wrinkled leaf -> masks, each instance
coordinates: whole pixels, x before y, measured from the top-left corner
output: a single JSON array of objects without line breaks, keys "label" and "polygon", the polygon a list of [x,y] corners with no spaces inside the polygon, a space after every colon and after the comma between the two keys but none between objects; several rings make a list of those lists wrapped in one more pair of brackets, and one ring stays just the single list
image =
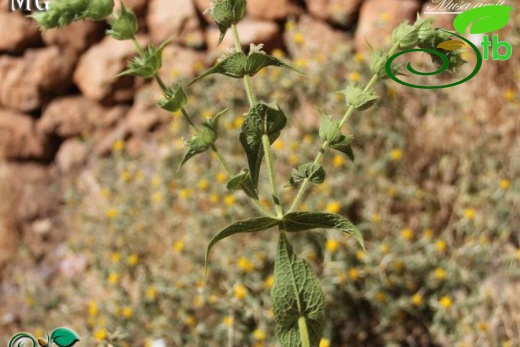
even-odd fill
[{"label": "wrinkled leaf", "polygon": [[331,118],[331,117],[325,114],[320,111],[321,115],[321,121],[319,131],[319,137],[324,141],[332,142],[337,141],[340,136],[340,132],[337,124]]},{"label": "wrinkled leaf", "polygon": [[218,44],[219,46],[222,41],[227,31],[232,25],[237,23],[244,17],[246,9],[246,0],[219,0],[221,1],[216,1],[214,5],[211,9],[211,15],[213,19],[216,23],[219,29],[220,33]]},{"label": "wrinkled leaf", "polygon": [[75,332],[70,329],[66,328],[58,328],[53,331],[51,335],[50,340],[60,347],[70,347],[80,340],[78,335]]},{"label": "wrinkled leaf", "polygon": [[133,75],[139,76],[145,78],[151,78],[155,76],[159,71],[162,65],[162,53],[166,45],[171,41],[170,39],[163,42],[157,49],[152,46],[148,46],[147,50],[145,50],[143,55],[135,56],[128,64],[128,69],[121,73],[116,76]]},{"label": "wrinkled leaf", "polygon": [[303,180],[308,179],[315,184],[320,184],[324,182],[326,174],[322,166],[318,164],[314,163],[307,163],[300,166],[296,169],[292,169],[292,176],[288,183],[283,187],[287,187],[303,181]]},{"label": "wrinkled leaf", "polygon": [[245,69],[244,70],[246,74],[251,76],[255,74],[263,68],[265,67],[272,66],[284,68],[298,72],[303,73],[286,63],[272,56],[268,55],[263,52],[255,52],[251,53],[247,56]]},{"label": "wrinkled leaf", "polygon": [[204,152],[208,150],[212,146],[215,141],[217,137],[217,133],[207,124],[202,123],[203,126],[199,134],[192,139],[189,143],[189,149],[185,154],[182,160],[178,170],[180,170],[185,163],[190,159],[196,155]]},{"label": "wrinkled leaf", "polygon": [[457,16],[454,20],[453,23],[454,28],[460,33],[464,35],[468,27],[473,23],[470,29],[470,34],[483,34],[498,30],[506,26],[510,18],[510,13],[514,8],[510,6],[496,5],[491,6],[485,6],[465,11]]},{"label": "wrinkled leaf", "polygon": [[357,228],[349,221],[340,215],[328,213],[300,212],[293,212],[284,216],[282,223],[282,228],[288,232],[297,232],[315,229],[317,228],[332,229],[338,230],[351,235],[357,240],[362,247],[364,247],[364,242],[361,234]]},{"label": "wrinkled leaf", "polygon": [[346,98],[347,105],[352,106],[358,111],[363,111],[369,108],[374,105],[377,101],[378,97],[374,93],[372,90],[365,90],[358,86],[348,86],[343,90],[339,92],[344,94]]},{"label": "wrinkled leaf", "polygon": [[324,323],[325,299],[318,279],[307,262],[296,256],[284,232],[280,233],[274,272],[274,282],[271,292],[271,296],[276,325],[276,335],[282,347],[296,347],[302,345],[298,321],[301,317],[306,325],[311,347],[318,347],[321,337]]},{"label": "wrinkled leaf", "polygon": [[275,108],[263,102],[259,102],[248,111],[242,126],[242,131],[239,136],[240,141],[246,153],[250,173],[255,189],[257,188],[259,175],[264,152],[262,141],[262,135],[267,134],[271,145],[279,136],[281,131],[285,126],[287,121],[286,117],[279,107]]},{"label": "wrinkled leaf", "polygon": [[221,240],[235,234],[240,233],[246,233],[262,231],[266,230],[279,224],[281,222],[276,219],[268,217],[256,217],[245,220],[236,222],[230,225],[217,233],[211,240],[208,245],[206,250],[205,261],[205,268],[207,268],[209,253],[214,245]]},{"label": "wrinkled leaf", "polygon": [[225,58],[219,62],[214,66],[204,72],[192,81],[188,86],[192,84],[201,79],[213,74],[221,74],[229,77],[236,78],[240,78],[244,76],[244,68],[246,59],[246,55],[242,52],[237,52]]},{"label": "wrinkled leaf", "polygon": [[353,138],[353,135],[340,135],[340,137],[334,142],[330,144],[330,147],[347,155],[351,161],[355,161],[355,157],[350,144]]},{"label": "wrinkled leaf", "polygon": [[231,179],[227,184],[227,190],[242,190],[250,197],[256,200],[259,199],[248,169],[243,169],[239,174],[231,178]]},{"label": "wrinkled leaf", "polygon": [[187,102],[187,97],[183,89],[178,85],[173,85],[172,87],[167,89],[163,94],[163,98],[157,102],[158,106],[167,111],[172,112],[176,112],[180,110],[184,107]]}]

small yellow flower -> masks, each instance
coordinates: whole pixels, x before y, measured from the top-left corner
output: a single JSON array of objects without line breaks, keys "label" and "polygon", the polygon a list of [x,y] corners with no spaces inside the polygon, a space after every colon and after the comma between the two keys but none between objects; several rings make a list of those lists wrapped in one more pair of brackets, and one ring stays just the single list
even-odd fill
[{"label": "small yellow flower", "polygon": [[117,284],[119,280],[119,275],[117,273],[113,272],[111,272],[108,277],[108,282],[111,284]]},{"label": "small yellow flower", "polygon": [[473,220],[475,218],[475,214],[476,214],[475,210],[471,208],[468,208],[464,210],[464,217],[469,220]]},{"label": "small yellow flower", "polygon": [[178,252],[182,252],[184,250],[185,244],[184,240],[180,239],[182,240],[179,240],[175,241],[173,245],[173,249]]},{"label": "small yellow flower", "polygon": [[116,208],[112,208],[108,210],[107,209],[106,215],[109,219],[113,219],[117,217],[119,213],[119,212]]},{"label": "small yellow flower", "polygon": [[420,306],[422,305],[424,300],[422,295],[417,293],[413,295],[411,300],[413,305],[416,306]]},{"label": "small yellow flower", "polygon": [[218,193],[214,192],[212,192],[209,197],[209,201],[214,204],[218,203],[220,201],[220,197]]},{"label": "small yellow flower", "polygon": [[298,45],[300,45],[304,43],[305,39],[304,35],[300,32],[296,32],[293,37],[293,41]]},{"label": "small yellow flower", "polygon": [[356,253],[356,259],[359,261],[364,261],[366,257],[366,253],[364,251],[360,250],[359,249]]},{"label": "small yellow flower", "polygon": [[280,48],[276,48],[272,50],[271,55],[274,57],[279,59],[284,57],[285,54],[284,54],[283,50],[279,49]]},{"label": "small yellow flower", "polygon": [[234,297],[240,300],[244,299],[247,295],[248,291],[246,287],[244,285],[240,284],[234,287]]},{"label": "small yellow flower", "polygon": [[358,63],[360,63],[364,61],[364,57],[363,54],[359,53],[356,53],[354,57],[355,61]]},{"label": "small yellow flower", "polygon": [[386,300],[386,295],[382,292],[378,291],[380,292],[377,292],[375,297],[376,301],[381,302],[379,303],[384,303]]},{"label": "small yellow flower", "polygon": [[517,260],[520,260],[520,248],[516,250],[515,255]]},{"label": "small yellow flower", "polygon": [[327,251],[331,253],[335,253],[338,249],[339,247],[339,243],[338,241],[333,239],[330,239],[326,241],[326,243],[325,247]]},{"label": "small yellow flower", "polygon": [[91,300],[88,305],[88,308],[89,316],[93,316],[91,317],[97,316],[99,312],[97,304],[95,301]]},{"label": "small yellow flower", "polygon": [[217,174],[216,179],[218,183],[223,183],[227,181],[228,180],[228,176],[224,171],[223,173],[222,171]]},{"label": "small yellow flower", "polygon": [[451,307],[453,303],[452,299],[448,296],[444,296],[439,299],[439,303],[441,307],[447,309]]},{"label": "small yellow flower", "polygon": [[307,67],[308,63],[307,59],[303,58],[298,58],[294,60],[294,65],[298,68],[303,68]]},{"label": "small yellow flower", "polygon": [[405,269],[406,267],[404,262],[400,260],[396,260],[393,264],[393,267],[394,271],[398,273],[402,273]]},{"label": "small yellow flower", "polygon": [[261,329],[255,329],[253,332],[253,336],[257,341],[261,341],[265,340],[267,336],[265,331]]},{"label": "small yellow flower", "polygon": [[434,233],[432,229],[428,229],[424,231],[423,234],[424,237],[429,240],[433,238],[433,235]]},{"label": "small yellow flower", "polygon": [[236,118],[235,119],[233,122],[234,127],[238,129],[239,128],[241,128],[244,121],[244,117],[240,116]]},{"label": "small yellow flower", "polygon": [[299,158],[297,154],[291,153],[288,158],[288,161],[290,165],[294,166],[299,162]]},{"label": "small yellow flower", "polygon": [[402,159],[403,155],[402,151],[399,149],[393,149],[390,153],[390,157],[392,161],[400,161]]},{"label": "small yellow flower", "polygon": [[246,258],[244,257],[240,257],[237,262],[238,267],[243,271],[248,273],[254,271],[254,267],[252,263]]},{"label": "small yellow flower", "polygon": [[359,276],[359,270],[356,268],[350,268],[348,272],[348,276],[351,280],[355,281],[358,280]]},{"label": "small yellow flower", "polygon": [[345,162],[344,156],[338,154],[333,157],[332,162],[333,166],[337,167],[341,167],[344,166]]},{"label": "small yellow flower", "polygon": [[107,335],[107,331],[105,329],[101,328],[102,329],[97,329],[94,333],[94,338],[97,340],[101,341],[106,339]]},{"label": "small yellow flower", "polygon": [[434,270],[434,277],[439,280],[444,280],[446,277],[446,271],[442,268],[439,267]]},{"label": "small yellow flower", "polygon": [[371,219],[372,223],[377,224],[379,224],[380,223],[382,218],[380,214],[374,213],[373,215],[372,213]]},{"label": "small yellow flower", "polygon": [[160,192],[154,192],[152,195],[152,201],[155,203],[160,203],[163,199],[163,194]]},{"label": "small yellow flower", "polygon": [[401,237],[406,240],[409,241],[413,240],[414,236],[413,231],[409,228],[405,228],[401,230]]},{"label": "small yellow flower", "polygon": [[134,254],[133,254],[128,257],[127,261],[129,265],[134,266],[138,264],[139,259],[138,255]]},{"label": "small yellow flower", "polygon": [[217,303],[219,299],[217,295],[210,295],[208,299],[208,302],[211,304],[215,304]]},{"label": "small yellow flower", "polygon": [[390,245],[386,243],[383,243],[380,247],[381,253],[386,255],[386,254],[390,253],[391,249]]},{"label": "small yellow flower", "polygon": [[188,188],[184,188],[179,192],[179,196],[180,198],[185,200],[188,199],[191,194],[191,192]]},{"label": "small yellow flower", "polygon": [[111,257],[111,261],[114,263],[119,263],[121,259],[121,253],[119,252],[114,252]]},{"label": "small yellow flower", "polygon": [[359,82],[361,78],[361,76],[358,72],[354,71],[355,72],[351,72],[348,77],[351,82]]},{"label": "small yellow flower", "polygon": [[390,13],[384,12],[380,14],[380,20],[386,23],[388,23],[390,20],[391,18],[389,14]]},{"label": "small yellow flower", "polygon": [[504,94],[504,98],[505,98],[507,102],[511,102],[515,100],[516,98],[516,94],[513,89],[508,89]]},{"label": "small yellow flower", "polygon": [[438,252],[443,253],[445,252],[447,248],[447,244],[446,241],[442,240],[437,240],[435,244],[435,247]]},{"label": "small yellow flower", "polygon": [[195,326],[197,322],[196,318],[192,315],[189,315],[185,320],[185,324],[190,327],[191,327]]},{"label": "small yellow flower", "polygon": [[330,347],[331,345],[331,341],[329,339],[323,338],[320,340],[319,347]]},{"label": "small yellow flower", "polygon": [[273,275],[268,276],[264,282],[264,286],[265,284],[266,289],[270,289],[273,285],[274,283],[274,279]]},{"label": "small yellow flower", "polygon": [[146,298],[151,299],[149,300],[154,300],[157,296],[157,288],[153,286],[151,286],[146,289]]},{"label": "small yellow flower", "polygon": [[234,320],[233,316],[229,315],[228,315],[226,316],[225,316],[223,320],[223,324],[227,327],[229,327],[233,325],[234,321]]},{"label": "small yellow flower", "polygon": [[332,213],[337,213],[340,211],[341,207],[341,203],[338,201],[332,201],[328,203],[326,207],[327,212]]},{"label": "small yellow flower", "polygon": [[502,179],[500,183],[500,188],[503,190],[508,190],[510,188],[511,184],[510,180],[506,179]]},{"label": "small yellow flower", "polygon": [[123,182],[129,182],[131,179],[131,173],[129,171],[125,170],[121,172],[120,179]]},{"label": "small yellow flower", "polygon": [[224,196],[224,204],[227,206],[233,206],[235,204],[235,200],[236,200],[234,195],[232,194],[228,194]]},{"label": "small yellow flower", "polygon": [[133,309],[131,307],[127,306],[122,309],[121,313],[123,316],[123,317],[127,318],[127,319],[132,317],[133,315]]},{"label": "small yellow flower", "polygon": [[116,151],[122,151],[124,148],[125,144],[123,140],[122,139],[118,139],[113,145],[113,150]]},{"label": "small yellow flower", "polygon": [[488,322],[481,321],[477,323],[477,327],[480,331],[484,332],[488,331],[489,327],[487,323]]}]

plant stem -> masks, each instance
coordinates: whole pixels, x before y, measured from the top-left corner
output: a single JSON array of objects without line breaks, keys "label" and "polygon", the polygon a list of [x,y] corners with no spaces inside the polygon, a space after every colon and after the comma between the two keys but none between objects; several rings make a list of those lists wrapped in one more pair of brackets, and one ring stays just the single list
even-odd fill
[{"label": "plant stem", "polygon": [[306,317],[300,316],[298,319],[298,323],[300,335],[300,338],[302,343],[302,347],[310,347],[310,341],[306,323],[305,318]]},{"label": "plant stem", "polygon": [[196,125],[194,124],[186,110],[185,107],[182,107],[181,110],[181,112],[186,120],[192,128],[193,127],[196,131],[198,130]]},{"label": "plant stem", "polygon": [[[299,190],[294,200],[287,213],[290,213],[296,210],[302,201],[305,194],[309,188],[310,182],[309,178],[305,178],[301,185]],[[314,161],[315,164],[320,164],[323,158],[325,152],[329,146],[330,142],[325,141],[322,145]],[[354,107],[351,104],[337,126],[340,130],[349,119],[354,111]],[[370,90],[379,78],[377,74],[374,74],[366,86],[365,85],[364,91]],[[398,48],[399,42],[392,46],[386,56],[387,58],[395,53]]]},{"label": "plant stem", "polygon": [[270,146],[269,136],[265,134],[262,137],[262,142],[267,166],[268,174],[272,192],[272,196],[275,207],[276,214],[279,218],[283,217],[283,212],[278,194],[278,190],[275,173],[272,154]]},{"label": "plant stem", "polygon": [[[250,107],[253,107],[256,103],[256,99],[254,95],[252,84],[250,76],[246,75],[243,78],[244,83]],[[242,52],[237,26],[234,23],[231,27],[232,30],[234,43],[236,52]]]}]

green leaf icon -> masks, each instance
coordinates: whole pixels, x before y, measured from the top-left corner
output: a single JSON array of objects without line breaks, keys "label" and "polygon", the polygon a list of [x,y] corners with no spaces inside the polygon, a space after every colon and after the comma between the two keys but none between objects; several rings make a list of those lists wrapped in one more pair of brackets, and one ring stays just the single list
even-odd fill
[{"label": "green leaf icon", "polygon": [[465,34],[468,27],[473,23],[470,29],[470,34],[483,34],[498,30],[506,26],[510,17],[510,13],[514,8],[510,6],[496,5],[492,5],[471,9],[460,14],[454,19],[453,24],[454,28],[461,34]]},{"label": "green leaf icon", "polygon": [[312,347],[318,347],[323,330],[325,305],[324,295],[321,289],[319,281],[307,262],[297,257],[294,253],[291,245],[287,239],[286,235],[283,231],[280,235],[274,270],[274,284],[272,288],[271,295],[276,324],[276,334],[282,347],[294,347],[303,345],[302,336],[306,339]]},{"label": "green leaf icon", "polygon": [[80,340],[78,335],[75,332],[70,329],[66,328],[58,328],[53,331],[51,335],[50,340],[60,347],[70,347]]}]

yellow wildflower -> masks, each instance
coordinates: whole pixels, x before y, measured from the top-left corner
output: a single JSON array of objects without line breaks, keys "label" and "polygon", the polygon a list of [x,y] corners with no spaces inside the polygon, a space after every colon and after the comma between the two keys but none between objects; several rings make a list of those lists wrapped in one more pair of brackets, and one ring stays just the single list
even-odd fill
[{"label": "yellow wildflower", "polygon": [[388,254],[390,252],[391,248],[389,244],[385,243],[383,243],[380,247],[381,253],[384,254]]},{"label": "yellow wildflower", "polygon": [[211,193],[209,197],[209,201],[214,204],[218,203],[220,199],[220,197],[218,193],[214,192],[212,193]]},{"label": "yellow wildflower", "polygon": [[179,193],[179,197],[182,199],[188,199],[191,194],[190,190],[187,188],[183,188]]},{"label": "yellow wildflower", "polygon": [[88,308],[89,316],[97,316],[99,311],[98,308],[97,303],[95,301],[91,300],[88,305]]},{"label": "yellow wildflower", "polygon": [[429,240],[430,239],[432,239],[434,233],[432,229],[428,229],[424,231],[423,234],[424,237]]},{"label": "yellow wildflower", "polygon": [[339,201],[335,200],[328,203],[326,208],[327,212],[332,213],[337,213],[339,212],[341,208],[341,204]]},{"label": "yellow wildflower", "polygon": [[506,179],[502,179],[500,183],[500,188],[503,190],[508,190],[510,188],[511,184],[510,180]]},{"label": "yellow wildflower", "polygon": [[358,261],[364,261],[366,257],[366,253],[364,251],[360,250],[359,249],[356,253],[356,257]]},{"label": "yellow wildflower", "polygon": [[157,296],[157,288],[153,286],[151,286],[147,288],[146,293],[146,297],[151,300],[155,299]]},{"label": "yellow wildflower", "polygon": [[484,332],[488,331],[489,327],[487,323],[488,322],[481,321],[477,323],[477,327],[480,331]]},{"label": "yellow wildflower", "polygon": [[246,287],[244,285],[240,284],[234,287],[234,297],[240,300],[244,299],[247,295],[248,291]]},{"label": "yellow wildflower", "polygon": [[406,240],[409,241],[413,239],[414,237],[413,231],[409,228],[405,228],[401,230],[401,237]]},{"label": "yellow wildflower", "polygon": [[122,309],[121,313],[123,316],[123,317],[127,318],[127,319],[132,317],[133,315],[133,309],[131,307],[127,306]]},{"label": "yellow wildflower", "polygon": [[325,247],[327,251],[331,253],[335,253],[338,249],[339,247],[339,243],[337,240],[331,239],[329,240],[327,240],[326,243]]},{"label": "yellow wildflower", "polygon": [[225,316],[223,320],[223,324],[227,327],[229,327],[233,325],[234,320],[233,316],[229,315]]},{"label": "yellow wildflower", "polygon": [[273,285],[274,283],[274,279],[273,275],[268,276],[264,282],[264,286],[265,284],[266,289],[270,289]]},{"label": "yellow wildflower", "polygon": [[441,253],[445,252],[447,245],[446,241],[442,240],[438,240],[437,242],[436,240],[435,246],[436,250]]},{"label": "yellow wildflower", "polygon": [[403,155],[402,151],[399,149],[393,149],[390,153],[390,157],[392,161],[400,161],[402,159]]},{"label": "yellow wildflower", "polygon": [[348,270],[348,275],[351,280],[356,281],[359,277],[359,272],[357,268],[352,268]]},{"label": "yellow wildflower", "polygon": [[261,341],[265,340],[267,336],[265,331],[261,329],[255,329],[253,332],[253,336],[256,340]]},{"label": "yellow wildflower", "polygon": [[127,182],[131,180],[131,173],[129,171],[125,170],[121,172],[120,179],[123,182]]},{"label": "yellow wildflower", "polygon": [[441,307],[447,309],[451,307],[453,303],[452,299],[448,296],[444,296],[439,299],[439,303]]},{"label": "yellow wildflower", "polygon": [[516,98],[516,94],[513,89],[508,89],[504,94],[504,98],[505,98],[507,102],[511,102],[515,100]]},{"label": "yellow wildflower", "polygon": [[319,347],[330,347],[331,345],[331,341],[329,339],[323,338],[320,340]]},{"label": "yellow wildflower", "polygon": [[122,151],[124,148],[125,144],[123,140],[122,139],[118,139],[113,145],[113,150],[116,151]]},{"label": "yellow wildflower", "polygon": [[304,43],[305,39],[304,35],[300,32],[296,32],[293,37],[293,41],[298,45],[300,45]]},{"label": "yellow wildflower", "polygon": [[107,335],[107,333],[105,329],[101,328],[102,329],[97,329],[94,333],[94,338],[100,341],[105,340]]},{"label": "yellow wildflower", "polygon": [[439,267],[434,270],[434,275],[436,279],[440,280],[444,280],[446,277],[446,271],[442,268]]},{"label": "yellow wildflower", "polygon": [[189,315],[185,320],[185,324],[190,327],[191,327],[195,326],[197,322],[196,318],[192,315]]},{"label": "yellow wildflower", "polygon": [[116,208],[112,208],[108,210],[107,209],[106,216],[110,219],[112,219],[118,216],[119,212]]},{"label": "yellow wildflower", "polygon": [[422,305],[424,300],[422,295],[417,293],[413,295],[411,300],[413,305],[416,306],[420,306]]},{"label": "yellow wildflower", "polygon": [[469,220],[473,220],[475,218],[475,214],[476,214],[475,210],[471,208],[468,208],[464,210],[464,217]]},{"label": "yellow wildflower", "polygon": [[232,194],[226,194],[224,198],[224,204],[227,206],[233,206],[235,203],[235,196]]},{"label": "yellow wildflower", "polygon": [[386,300],[386,295],[382,292],[380,291],[376,293],[375,297],[376,301],[381,302],[379,303],[384,303]]},{"label": "yellow wildflower", "polygon": [[223,183],[227,181],[228,180],[228,176],[224,171],[223,173],[222,171],[217,174],[216,179],[218,183]]},{"label": "yellow wildflower", "polygon": [[361,78],[361,74],[360,76],[359,72],[355,71],[349,74],[349,80],[353,82],[359,82]]},{"label": "yellow wildflower", "polygon": [[133,254],[128,257],[127,261],[129,265],[133,266],[137,265],[137,264],[139,260],[139,259],[138,255],[134,254]]},{"label": "yellow wildflower", "polygon": [[240,257],[237,262],[238,267],[243,271],[246,272],[251,272],[254,270],[254,266],[253,265],[248,259],[244,257]]},{"label": "yellow wildflower", "polygon": [[200,189],[204,191],[208,190],[209,186],[209,182],[205,179],[201,179],[198,183],[199,190]]},{"label": "yellow wildflower", "polygon": [[163,194],[161,192],[157,191],[158,192],[154,192],[152,196],[152,201],[155,203],[160,203],[163,199]]},{"label": "yellow wildflower", "polygon": [[185,244],[184,240],[180,239],[182,240],[179,240],[175,241],[173,245],[173,249],[178,252],[182,252],[184,250]]},{"label": "yellow wildflower", "polygon": [[364,61],[364,57],[363,54],[359,53],[356,53],[354,57],[355,61],[358,63],[360,63]]},{"label": "yellow wildflower", "polygon": [[119,252],[114,252],[111,257],[112,262],[115,263],[119,263],[121,259],[121,253]]},{"label": "yellow wildflower", "polygon": [[111,284],[117,284],[119,280],[119,275],[117,273],[113,272],[111,272],[108,277],[108,282]]},{"label": "yellow wildflower", "polygon": [[344,166],[345,162],[344,156],[339,154],[338,154],[333,157],[332,162],[333,166],[337,167],[341,167]]}]

